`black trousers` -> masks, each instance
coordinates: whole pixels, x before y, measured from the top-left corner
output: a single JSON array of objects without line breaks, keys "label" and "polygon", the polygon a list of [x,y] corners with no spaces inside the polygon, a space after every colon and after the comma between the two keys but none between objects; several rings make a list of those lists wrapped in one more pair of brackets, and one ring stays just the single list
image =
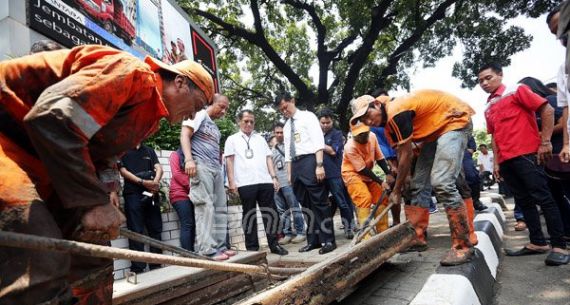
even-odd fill
[{"label": "black trousers", "polygon": [[553,197],[559,209],[563,225],[564,231],[564,236],[570,237],[570,201],[569,203],[570,195],[570,181],[563,180],[559,180],[548,177],[548,184],[551,191]]},{"label": "black trousers", "polygon": [[[145,228],[148,234],[148,236],[159,241],[161,240],[162,222],[160,207],[160,203],[155,203],[154,205],[148,201],[143,201],[144,195],[137,193],[131,193],[127,194],[124,194],[125,204],[125,212],[127,223],[127,228],[135,233],[144,234]],[[131,264],[131,271],[136,273],[143,272],[148,263],[132,261]],[[143,243],[137,242],[129,239],[129,246],[130,250],[143,251],[145,247]],[[159,248],[150,247],[150,252],[155,253],[163,253]],[[160,264],[148,264],[151,270],[160,267]]]},{"label": "black trousers", "polygon": [[500,172],[522,210],[529,232],[529,238],[532,243],[538,245],[548,245],[542,231],[539,214],[536,208],[535,204],[539,204],[543,212],[551,242],[552,247],[566,248],[566,243],[563,239],[563,226],[559,210],[553,198],[547,183],[548,180],[543,168],[537,164],[536,155],[531,154],[521,156],[505,161],[500,164]]},{"label": "black trousers", "polygon": [[274,200],[274,188],[272,183],[265,184],[256,184],[239,187],[238,190],[243,209],[242,220],[242,226],[245,236],[246,249],[249,251],[259,251],[259,245],[257,231],[256,203],[259,205],[262,218],[265,228],[266,235],[269,246],[273,247],[277,244],[276,235],[279,225],[279,217]]},{"label": "black trousers", "polygon": [[331,211],[327,198],[328,192],[324,181],[317,182],[315,171],[316,167],[316,159],[313,153],[308,155],[304,155],[291,163],[291,181],[295,195],[300,202],[303,208],[303,212],[307,225],[307,243],[310,245],[318,245],[329,242],[335,243],[335,239]]}]

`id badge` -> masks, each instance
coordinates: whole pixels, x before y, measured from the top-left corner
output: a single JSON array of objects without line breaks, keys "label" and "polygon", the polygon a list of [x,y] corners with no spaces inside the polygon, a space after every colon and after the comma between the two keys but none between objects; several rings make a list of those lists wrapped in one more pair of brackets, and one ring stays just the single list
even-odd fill
[{"label": "id badge", "polygon": [[249,159],[253,158],[253,150],[251,149],[246,149],[245,152],[245,156],[248,160]]},{"label": "id badge", "polygon": [[299,143],[301,142],[301,138],[299,133],[297,131],[295,134],[294,132],[295,143]]},{"label": "id badge", "polygon": [[284,166],[283,167],[283,162],[280,160],[278,160],[276,164],[276,166],[278,170],[282,170]]}]

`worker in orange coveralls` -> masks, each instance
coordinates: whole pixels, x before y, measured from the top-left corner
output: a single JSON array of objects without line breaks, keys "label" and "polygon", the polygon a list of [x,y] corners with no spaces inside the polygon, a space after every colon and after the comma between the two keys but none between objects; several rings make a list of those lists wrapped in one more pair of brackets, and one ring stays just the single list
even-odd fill
[{"label": "worker in orange coveralls", "polygon": [[[416,162],[411,183],[411,205],[404,207],[409,221],[414,227],[427,225],[425,215],[428,207],[420,195],[428,188],[433,189],[437,199],[445,208],[451,232],[452,246],[440,262],[444,266],[453,266],[467,263],[473,258],[474,248],[470,238],[470,229],[468,212],[456,184],[462,168],[462,161],[468,137],[472,132],[471,117],[475,112],[469,105],[453,95],[437,90],[419,90],[390,101],[386,100],[378,100],[366,95],[357,98],[353,104],[355,111],[350,123],[362,122],[368,125],[385,127],[385,133],[391,145],[397,148],[398,158],[398,175],[389,201],[400,205],[404,183],[410,171],[413,152],[413,143],[424,142]],[[421,234],[417,229],[416,234]]]},{"label": "worker in orange coveralls", "polygon": [[[47,237],[72,239],[100,244],[109,244],[109,240],[116,238],[124,217],[117,208],[118,202],[116,191],[119,185],[115,164],[117,157],[149,136],[158,129],[159,118],[165,117],[172,123],[181,122],[211,102],[214,93],[212,77],[196,62],[184,61],[170,67],[148,56],[143,62],[127,53],[105,46],[86,45],[67,50],[44,52],[0,62],[0,230],[30,234]],[[111,259],[93,258],[46,251],[37,251],[0,246],[0,304],[111,304],[113,278],[112,274],[113,264]]]},{"label": "worker in orange coveralls", "polygon": [[[390,189],[389,185],[378,177],[372,170],[375,162],[382,168],[389,180],[394,181],[394,177],[392,176],[388,165],[379,147],[377,139],[374,133],[370,133],[370,127],[361,123],[351,125],[351,131],[353,138],[349,139],[345,145],[341,170],[342,177],[348,192],[356,208],[357,219],[361,227],[372,212],[372,205],[380,204],[376,212],[375,216],[382,212],[388,204],[388,197],[387,195],[381,203],[377,202],[381,199],[382,192]],[[376,231],[379,233],[388,229],[388,216],[386,213],[376,225]],[[365,239],[369,238],[368,234]]]}]

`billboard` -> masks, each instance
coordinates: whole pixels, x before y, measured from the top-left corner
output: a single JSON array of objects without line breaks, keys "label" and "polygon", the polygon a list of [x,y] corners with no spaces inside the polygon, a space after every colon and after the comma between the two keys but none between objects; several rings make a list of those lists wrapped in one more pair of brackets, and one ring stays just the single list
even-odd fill
[{"label": "billboard", "polygon": [[27,0],[28,26],[66,47],[71,47],[87,44],[98,44],[111,46],[128,52],[142,59],[147,55],[154,57],[170,64],[186,59],[192,59],[202,63],[212,75],[215,82],[216,92],[219,92],[216,57],[216,48],[214,44],[188,17],[173,1],[165,0]]}]

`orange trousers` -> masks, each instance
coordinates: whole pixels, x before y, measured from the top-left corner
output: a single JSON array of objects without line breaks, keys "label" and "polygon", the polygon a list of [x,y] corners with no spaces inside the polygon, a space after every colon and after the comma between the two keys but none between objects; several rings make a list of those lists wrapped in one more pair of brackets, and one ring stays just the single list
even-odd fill
[{"label": "orange trousers", "polygon": [[[73,302],[71,283],[78,283],[72,290],[80,304],[111,304],[113,276],[112,277],[113,263],[111,259],[105,259],[70,255],[58,252],[39,251],[8,247],[0,247],[0,297],[2,304],[68,304]],[[61,209],[57,196],[50,186],[50,180],[41,161],[0,133],[0,230],[56,238],[69,238],[81,219],[82,211]],[[89,277],[89,281],[82,280]]]},{"label": "orange trousers", "polygon": [[[372,205],[378,204],[383,191],[382,187],[377,183],[372,181],[368,182],[363,181],[357,177],[351,177],[346,182],[347,190],[355,206],[358,222],[361,227],[371,212]],[[376,225],[376,231],[379,233],[388,229],[388,214],[386,213]],[[388,196],[385,196],[381,205],[376,211],[375,216],[379,215],[384,210],[388,204]],[[370,238],[367,235],[365,239]]]}]

